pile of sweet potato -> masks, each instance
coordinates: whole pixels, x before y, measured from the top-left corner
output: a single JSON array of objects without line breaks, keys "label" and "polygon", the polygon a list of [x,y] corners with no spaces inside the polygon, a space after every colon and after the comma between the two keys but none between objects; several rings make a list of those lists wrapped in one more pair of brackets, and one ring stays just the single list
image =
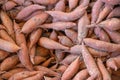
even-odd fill
[{"label": "pile of sweet potato", "polygon": [[120,0],[0,0],[0,58],[0,80],[120,80]]}]

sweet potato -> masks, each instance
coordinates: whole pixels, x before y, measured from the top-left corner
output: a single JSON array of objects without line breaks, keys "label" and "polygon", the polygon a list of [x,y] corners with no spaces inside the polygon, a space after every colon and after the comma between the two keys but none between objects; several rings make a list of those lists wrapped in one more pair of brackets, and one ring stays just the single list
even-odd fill
[{"label": "sweet potato", "polygon": [[15,42],[9,35],[6,31],[2,29],[1,31],[0,29],[0,37],[5,40],[15,44]]},{"label": "sweet potato", "polygon": [[[109,55],[109,53],[102,51],[94,49],[93,48],[87,47],[89,52],[90,52],[92,56],[96,57],[100,57]],[[72,47],[71,46],[70,53],[72,54],[76,54],[80,55],[81,53],[81,46],[80,45],[76,45]]]},{"label": "sweet potato", "polygon": [[17,4],[15,2],[11,1],[7,1],[4,5],[3,3],[2,9],[5,10],[10,10],[16,6]]},{"label": "sweet potato", "polygon": [[97,0],[92,8],[92,10],[91,17],[92,15],[91,23],[96,23],[98,17],[100,12],[100,10],[104,3],[100,0]]},{"label": "sweet potato", "polygon": [[58,72],[63,73],[64,73],[64,72],[67,68],[68,67],[64,65],[60,65],[57,69]]},{"label": "sweet potato", "polygon": [[120,60],[120,56],[116,56],[118,57],[109,58],[106,63],[107,67],[115,70],[115,71],[120,68],[120,62],[119,64]]},{"label": "sweet potato", "polygon": [[[41,37],[39,41],[39,45],[41,45],[41,46],[46,48],[49,49],[59,49],[68,50],[69,48],[65,46],[64,46],[59,43],[55,41],[45,37]],[[47,42],[47,43],[46,44],[46,42]]]},{"label": "sweet potato", "polygon": [[102,28],[98,27],[97,26],[94,30],[95,35],[102,41],[110,42],[110,40],[109,36]]},{"label": "sweet potato", "polygon": [[79,0],[68,0],[69,4],[69,7],[70,11],[76,7],[78,3]]},{"label": "sweet potato", "polygon": [[120,17],[120,13],[119,10],[120,12],[120,7],[117,7],[113,9],[107,17],[108,19],[111,18],[116,17]]},{"label": "sweet potato", "polygon": [[116,43],[118,43],[119,45],[120,41],[120,33],[116,31],[112,31],[105,29],[108,34],[113,42]]},{"label": "sweet potato", "polygon": [[84,44],[85,43],[82,43],[82,47],[81,51],[82,53],[83,59],[87,68],[88,72],[90,75],[92,77],[97,80],[102,80],[102,77],[100,72],[98,68],[96,63],[95,62],[94,58],[92,56],[89,52]]},{"label": "sweet potato", "polygon": [[98,18],[96,22],[97,23],[101,22],[104,18],[106,18],[107,15],[112,11],[113,7],[112,5],[105,4],[105,8],[101,11]]},{"label": "sweet potato", "polygon": [[58,40],[58,36],[57,38],[58,35],[56,31],[54,30],[53,30],[50,35],[49,38],[56,41]]},{"label": "sweet potato", "polygon": [[[77,43],[78,42],[77,35],[78,35],[77,32],[73,31],[75,30],[69,29],[65,29],[65,32],[66,36],[70,38],[73,42],[73,43]],[[75,36],[72,36],[73,35]]]},{"label": "sweet potato", "polygon": [[58,30],[64,30],[68,28],[71,28],[76,26],[76,24],[72,22],[53,22],[55,23],[51,23],[40,25],[37,27],[38,29],[38,27],[43,28],[51,29]]},{"label": "sweet potato", "polygon": [[46,75],[53,76],[60,76],[59,73],[55,72],[54,71],[42,66],[34,66],[34,69],[38,71],[42,71],[43,73],[46,72],[48,74]]},{"label": "sweet potato", "polygon": [[106,3],[106,4],[115,5],[119,4],[120,2],[120,0],[100,0],[102,1]]},{"label": "sweet potato", "polygon": [[20,29],[21,30],[18,24],[14,21],[14,27],[16,39],[16,43],[21,47],[21,50],[19,50],[18,54],[20,61],[27,69],[32,70],[32,64],[30,60],[27,46],[26,41],[24,34],[20,33]]},{"label": "sweet potato", "polygon": [[34,58],[35,60],[36,49],[36,45],[33,45],[35,46],[31,46],[33,47],[29,49],[29,52],[30,60],[32,63],[33,65],[35,62]]},{"label": "sweet potato", "polygon": [[14,40],[15,37],[13,27],[13,23],[9,16],[8,16],[6,12],[2,11],[1,11],[0,15],[1,19],[2,22],[4,26],[5,26],[8,33]]},{"label": "sweet potato", "polygon": [[79,20],[78,25],[78,40],[81,45],[82,40],[86,37],[88,32],[88,28],[85,27],[87,26],[84,26],[90,24],[90,20],[89,20],[86,12]]},{"label": "sweet potato", "polygon": [[55,11],[65,11],[65,2],[67,1],[63,0],[59,0],[56,4],[55,7]]},{"label": "sweet potato", "polygon": [[80,71],[75,75],[76,76],[72,79],[75,80],[83,80],[87,79],[87,78],[89,75],[87,69],[84,69]]},{"label": "sweet potato", "polygon": [[0,49],[3,50],[7,51],[8,52],[17,52],[20,48],[20,47],[13,43],[6,41],[2,39],[0,39]]},{"label": "sweet potato", "polygon": [[33,76],[23,79],[24,80],[42,80],[43,76],[47,73],[40,72],[39,73]]},{"label": "sweet potato", "polygon": [[99,57],[97,60],[97,64],[100,70],[103,77],[103,80],[112,80],[111,77],[110,73],[108,72],[103,63],[101,59]]},{"label": "sweet potato", "polygon": [[70,63],[72,62],[76,59],[78,55],[69,54],[69,55],[64,58],[60,63],[66,65],[72,64]]},{"label": "sweet potato", "polygon": [[73,43],[68,37],[64,36],[58,36],[59,41],[61,44],[69,47],[73,46]]},{"label": "sweet potato", "polygon": [[30,0],[33,1],[35,3],[45,5],[52,5],[58,2],[60,0]]},{"label": "sweet potato", "polygon": [[25,21],[26,21],[37,15],[41,14],[43,11],[39,10],[32,13],[32,14],[22,19]]},{"label": "sweet potato", "polygon": [[42,22],[46,22],[44,21],[48,18],[48,14],[47,14],[43,12],[43,13],[37,15],[28,20],[23,26],[23,27],[21,31],[22,33],[27,34],[33,31],[38,25],[44,23]]},{"label": "sweet potato", "polygon": [[104,29],[104,27],[112,31],[115,30],[119,30],[120,28],[120,19],[116,18],[110,18],[112,19],[108,19],[104,21],[103,21],[97,25],[100,27],[103,27]]},{"label": "sweet potato", "polygon": [[13,75],[22,71],[25,71],[27,69],[23,68],[16,68],[11,70],[7,72],[6,72],[0,76],[4,79],[8,79]]},{"label": "sweet potato", "polygon": [[61,78],[61,80],[69,80],[78,72],[80,64],[80,60],[78,56],[67,68],[63,74]]},{"label": "sweet potato", "polygon": [[4,71],[12,69],[19,61],[19,59],[17,55],[15,55],[10,57],[9,57],[4,60],[1,64],[0,68],[2,71],[6,70]]},{"label": "sweet potato", "polygon": [[40,37],[42,33],[42,29],[38,29],[34,31],[33,31],[30,36],[30,44],[29,48],[33,47],[32,46],[36,44]]},{"label": "sweet potato", "polygon": [[51,62],[53,62],[55,58],[53,57],[50,58],[43,63],[42,62],[41,66],[48,67],[49,66]]},{"label": "sweet potato", "polygon": [[1,50],[0,51],[0,61],[4,60],[9,54],[8,52]]},{"label": "sweet potato", "polygon": [[107,42],[94,39],[89,38],[85,38],[87,39],[84,39],[85,44],[88,46],[98,50],[109,52],[119,52],[120,50],[120,45],[118,44],[111,43]]},{"label": "sweet potato", "polygon": [[[21,20],[26,17],[28,16],[33,12],[37,10],[44,9],[46,8],[44,6],[36,5],[38,4],[34,4],[29,6],[28,6],[24,8],[17,14],[16,19]],[[27,13],[26,14],[26,12],[27,12]]]},{"label": "sweet potato", "polygon": [[[71,12],[67,13],[60,11],[45,11],[55,19],[59,20],[60,21],[73,21],[79,18],[84,14],[87,7],[84,7],[78,6],[76,9]],[[60,18],[60,16],[61,16],[61,17]]]},{"label": "sweet potato", "polygon": [[88,47],[88,49],[92,56],[93,55],[95,57],[99,57],[108,56],[109,54],[110,53],[98,50]]},{"label": "sweet potato", "polygon": [[[13,75],[8,79],[10,80],[20,80],[31,76],[35,75],[39,73],[39,71],[24,71],[17,73]],[[23,76],[23,74],[24,74],[24,75]]]}]

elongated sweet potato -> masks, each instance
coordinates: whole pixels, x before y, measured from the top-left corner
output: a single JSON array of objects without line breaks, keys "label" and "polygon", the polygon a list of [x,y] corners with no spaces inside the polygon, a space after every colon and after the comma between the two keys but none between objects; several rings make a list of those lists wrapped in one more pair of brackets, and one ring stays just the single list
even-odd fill
[{"label": "elongated sweet potato", "polygon": [[63,74],[61,78],[61,80],[69,80],[70,79],[78,72],[80,64],[80,60],[78,56],[67,68]]},{"label": "elongated sweet potato", "polygon": [[33,1],[35,3],[45,5],[51,5],[55,4],[58,0],[30,0]]},{"label": "elongated sweet potato", "polygon": [[32,46],[36,44],[40,37],[42,33],[42,29],[38,29],[34,31],[33,31],[30,36],[30,44],[29,48],[33,47]]},{"label": "elongated sweet potato", "polygon": [[[36,5],[38,4],[34,4],[32,5],[31,5],[22,9],[22,10],[17,14],[16,19],[21,20],[26,17],[28,16],[33,12],[37,10],[44,9],[46,8],[44,6]],[[27,12],[27,13],[26,14],[26,12]]]},{"label": "elongated sweet potato", "polygon": [[47,14],[43,12],[43,13],[37,15],[28,20],[23,26],[21,32],[27,34],[33,31],[36,27],[44,22],[46,22],[44,21],[48,18],[48,14]]},{"label": "elongated sweet potato", "polygon": [[22,19],[25,21],[26,21],[37,15],[42,13],[44,11],[39,10],[32,13],[32,14]]},{"label": "elongated sweet potato", "polygon": [[15,44],[15,42],[9,35],[6,31],[2,29],[1,31],[0,29],[0,37],[5,40]]},{"label": "elongated sweet potato", "polygon": [[29,49],[29,51],[30,61],[31,61],[33,65],[35,63],[35,59],[36,49],[36,45],[35,45],[33,46]]},{"label": "elongated sweet potato", "polygon": [[[69,13],[67,13],[60,11],[46,11],[47,13],[51,15],[54,19],[56,19],[60,21],[73,21],[79,18],[84,14],[87,7],[84,7],[78,6],[75,10]],[[61,16],[61,17],[60,18],[60,16]]]},{"label": "elongated sweet potato", "polygon": [[96,64],[94,59],[89,52],[83,42],[82,44],[82,48],[81,52],[82,52],[83,59],[87,68],[88,72],[92,78],[93,77],[94,79],[101,80],[102,80],[102,77],[100,72],[97,66],[97,64]]},{"label": "elongated sweet potato", "polygon": [[103,80],[112,80],[111,77],[110,73],[108,72],[103,63],[101,59],[98,58],[97,60],[97,64],[100,70],[103,77]]},{"label": "elongated sweet potato", "polygon": [[79,55],[73,55],[71,54],[67,56],[59,63],[66,65],[68,65],[72,63],[78,56]]},{"label": "elongated sweet potato", "polygon": [[100,10],[104,3],[100,0],[97,0],[92,8],[92,15],[91,13],[92,16],[91,23],[96,23]]},{"label": "elongated sweet potato", "polygon": [[42,66],[34,66],[34,69],[38,71],[42,71],[44,74],[44,72],[48,74],[46,75],[53,76],[60,76],[60,74],[56,72],[54,72],[54,71]]},{"label": "elongated sweet potato", "polygon": [[87,13],[86,13],[79,19],[78,26],[78,40],[81,45],[82,40],[87,36],[88,32],[88,28],[85,27],[87,26],[84,26],[90,24],[90,21],[87,15]]},{"label": "elongated sweet potato", "polygon": [[71,28],[76,26],[76,24],[72,22],[53,22],[55,23],[51,23],[40,25],[37,27],[38,29],[38,27],[43,28],[51,29],[58,30],[64,30],[68,28]]},{"label": "elongated sweet potato", "polygon": [[0,14],[3,25],[5,26],[8,33],[13,39],[15,38],[14,33],[13,27],[13,23],[9,16],[8,16],[6,12],[2,11],[1,12]]},{"label": "elongated sweet potato", "polygon": [[9,57],[4,60],[1,64],[0,68],[2,71],[6,70],[4,71],[12,69],[19,61],[19,59],[17,55],[15,55],[10,57]]},{"label": "elongated sweet potato", "polygon": [[20,61],[27,69],[32,70],[33,66],[32,68],[32,64],[30,60],[27,46],[26,41],[24,34],[20,33],[20,29],[21,30],[18,24],[14,21],[14,27],[16,39],[16,43],[21,47],[21,50],[19,50],[18,54]]},{"label": "elongated sweet potato", "polygon": [[[10,80],[20,80],[31,76],[35,75],[39,73],[39,71],[24,71],[17,73],[13,75],[8,79]],[[24,74],[24,75],[23,76],[23,74]]]},{"label": "elongated sweet potato", "polygon": [[[109,55],[109,53],[102,51],[98,50],[88,47],[87,48],[89,52],[90,52],[92,56],[96,57],[100,57]],[[81,53],[81,46],[80,45],[76,45],[70,48],[70,53],[72,54],[76,54],[80,55]]]},{"label": "elongated sweet potato", "polygon": [[[41,37],[39,41],[39,45],[41,45],[41,46],[46,48],[49,49],[61,49],[68,50],[69,48],[65,46],[64,46],[59,43],[55,41],[45,37]],[[46,42],[47,42],[47,43],[46,44]]]},{"label": "elongated sweet potato", "polygon": [[16,52],[21,49],[20,48],[20,47],[13,43],[6,41],[2,39],[0,39],[0,49],[3,50],[7,51],[8,52]]},{"label": "elongated sweet potato", "polygon": [[104,18],[106,18],[107,15],[112,11],[113,7],[114,6],[106,4],[104,9],[100,12],[99,16],[96,22],[97,23],[101,22]]},{"label": "elongated sweet potato", "polygon": [[0,76],[4,79],[8,79],[13,75],[19,72],[27,70],[24,68],[16,68],[11,70],[7,72],[6,72]]},{"label": "elongated sweet potato", "polygon": [[111,43],[107,42],[94,39],[89,38],[85,38],[87,39],[84,39],[85,44],[88,46],[98,50],[109,52],[119,52],[120,50],[120,45],[118,44]]},{"label": "elongated sweet potato", "polygon": [[39,72],[39,73],[33,76],[23,79],[24,80],[42,80],[44,75],[47,73]]}]

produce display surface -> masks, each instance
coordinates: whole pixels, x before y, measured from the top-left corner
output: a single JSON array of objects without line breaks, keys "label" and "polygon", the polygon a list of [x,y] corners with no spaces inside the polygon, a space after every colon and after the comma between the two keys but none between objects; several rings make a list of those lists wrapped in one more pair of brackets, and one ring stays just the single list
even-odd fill
[{"label": "produce display surface", "polygon": [[120,80],[120,0],[0,0],[0,80]]}]

